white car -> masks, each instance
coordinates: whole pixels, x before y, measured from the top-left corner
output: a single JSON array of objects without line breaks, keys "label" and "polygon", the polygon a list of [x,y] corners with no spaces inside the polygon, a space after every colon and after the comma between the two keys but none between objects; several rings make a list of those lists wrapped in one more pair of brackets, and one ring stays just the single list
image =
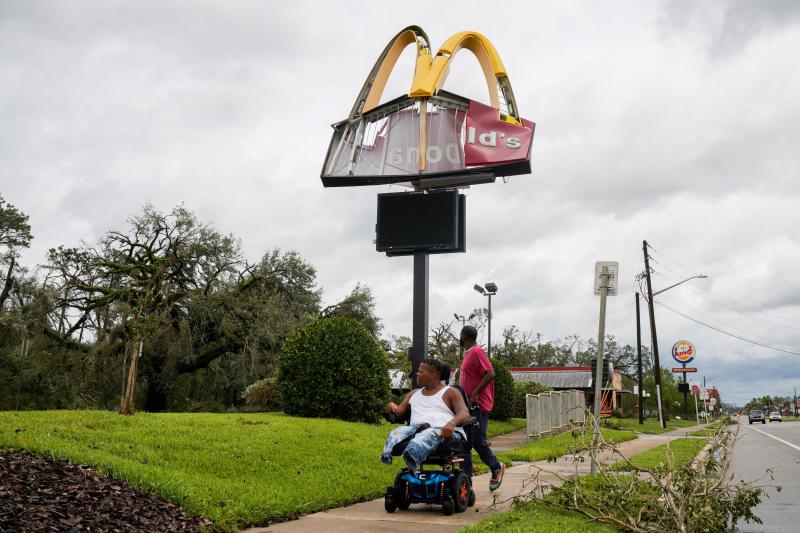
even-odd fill
[{"label": "white car", "polygon": [[771,422],[775,421],[780,422],[782,422],[782,417],[780,413],[778,412],[771,412],[769,416],[769,421]]}]

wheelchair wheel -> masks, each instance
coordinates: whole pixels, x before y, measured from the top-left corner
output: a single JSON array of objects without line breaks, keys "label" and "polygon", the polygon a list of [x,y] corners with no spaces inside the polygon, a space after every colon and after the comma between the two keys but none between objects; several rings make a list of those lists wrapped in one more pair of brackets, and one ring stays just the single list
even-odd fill
[{"label": "wheelchair wheel", "polygon": [[452,478],[450,490],[454,504],[454,510],[459,513],[463,512],[468,508],[470,500],[470,494],[474,494],[472,491],[470,481],[467,475],[464,472],[460,471]]},{"label": "wheelchair wheel", "polygon": [[387,492],[385,496],[384,503],[385,511],[389,513],[394,513],[398,507],[394,501],[393,497],[391,493]]},{"label": "wheelchair wheel", "polygon": [[410,506],[410,502],[408,497],[409,485],[408,481],[402,479],[403,473],[401,472],[396,475],[395,482],[393,489],[393,500],[397,508],[401,510],[407,510]]},{"label": "wheelchair wheel", "polygon": [[476,498],[474,490],[470,489],[470,491],[468,505],[470,507],[474,506],[476,502]]},{"label": "wheelchair wheel", "polygon": [[453,514],[454,508],[454,502],[452,497],[447,496],[442,503],[442,511],[445,516],[449,516]]}]

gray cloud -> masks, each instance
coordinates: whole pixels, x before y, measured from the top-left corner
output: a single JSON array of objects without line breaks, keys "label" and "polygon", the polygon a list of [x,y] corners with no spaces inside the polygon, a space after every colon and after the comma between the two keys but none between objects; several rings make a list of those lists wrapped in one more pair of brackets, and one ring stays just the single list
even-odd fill
[{"label": "gray cloud", "polygon": [[[497,332],[511,323],[555,338],[577,333],[587,338],[596,334],[598,300],[591,294],[593,262],[618,259],[621,265],[620,294],[609,300],[608,332],[633,344],[633,277],[641,268],[642,239],[710,277],[702,286],[718,293],[723,286],[734,289],[736,302],[756,297],[782,325],[800,319],[800,287],[795,274],[798,261],[798,130],[800,85],[792,52],[800,46],[794,3],[666,3],[658,7],[629,1],[613,5],[512,2],[499,9],[479,2],[452,3],[420,16],[388,2],[291,3],[245,2],[82,2],[68,3],[2,2],[0,14],[0,192],[30,216],[36,241],[24,258],[28,265],[42,262],[47,247],[95,240],[107,229],[118,228],[147,201],[164,210],[181,202],[221,230],[239,235],[252,260],[271,247],[294,248],[317,267],[328,303],[345,295],[357,281],[374,289],[387,334],[411,334],[411,259],[384,257],[374,251],[375,194],[390,188],[322,189],[318,175],[333,123],[345,117],[370,67],[389,38],[406,24],[422,24],[436,47],[457,30],[476,29],[489,37],[503,56],[523,115],[537,122],[532,175],[512,178],[508,184],[481,185],[468,191],[468,254],[431,257],[431,322],[448,321],[486,303],[471,287],[474,282],[496,281],[501,290],[494,302]],[[768,380],[742,384],[734,363],[752,358],[768,366],[795,359],[722,336],[658,308],[659,341],[667,348],[680,337],[690,337],[704,356],[698,364],[738,401],[770,392]],[[682,288],[664,296],[665,300],[692,307],[720,325],[800,349],[800,338],[794,330],[736,313]],[[445,88],[478,99],[486,99],[478,64],[466,54],[458,56]],[[407,91],[411,68],[408,53],[387,87],[386,99]],[[684,270],[660,270],[653,281],[664,285]],[[785,380],[800,378],[797,366],[785,366]],[[509,30],[507,13],[513,13],[521,29]]]}]

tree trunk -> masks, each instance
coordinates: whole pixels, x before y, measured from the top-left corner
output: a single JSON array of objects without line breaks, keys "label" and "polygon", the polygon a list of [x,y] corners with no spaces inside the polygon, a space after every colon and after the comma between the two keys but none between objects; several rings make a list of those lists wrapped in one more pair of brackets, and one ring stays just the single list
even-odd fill
[{"label": "tree trunk", "polygon": [[123,395],[121,399],[119,414],[133,414],[135,407],[135,387],[141,342],[131,342],[131,358],[126,387]]},{"label": "tree trunk", "polygon": [[2,291],[0,293],[0,313],[9,295],[13,282],[13,270],[15,266],[15,259],[13,254],[10,259],[9,267],[7,273]]}]

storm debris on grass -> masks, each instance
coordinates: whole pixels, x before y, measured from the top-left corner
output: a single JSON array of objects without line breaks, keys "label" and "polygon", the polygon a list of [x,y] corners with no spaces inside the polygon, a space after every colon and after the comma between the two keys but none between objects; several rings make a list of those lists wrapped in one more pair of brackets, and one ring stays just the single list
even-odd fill
[{"label": "storm debris on grass", "polygon": [[0,531],[38,531],[47,530],[64,531],[211,531],[211,521],[201,517],[189,517],[174,504],[156,499],[135,490],[125,481],[100,476],[87,466],[70,464],[64,461],[51,461],[27,452],[0,449]]}]

